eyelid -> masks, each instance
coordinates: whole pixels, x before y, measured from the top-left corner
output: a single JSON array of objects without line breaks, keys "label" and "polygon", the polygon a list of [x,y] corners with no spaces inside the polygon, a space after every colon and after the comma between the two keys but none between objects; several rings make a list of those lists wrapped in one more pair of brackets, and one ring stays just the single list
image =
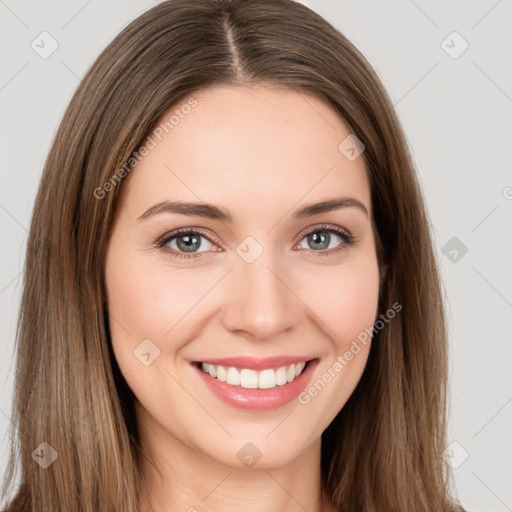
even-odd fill
[{"label": "eyelid", "polygon": [[211,239],[216,239],[208,232],[201,228],[191,227],[185,228],[178,228],[166,233],[156,240],[155,245],[161,247],[167,243],[171,239],[181,234],[185,234],[194,233],[200,234],[210,241],[210,243],[218,245],[223,245],[218,242]]},{"label": "eyelid", "polygon": [[303,229],[298,236],[298,241],[302,240],[303,237],[313,232],[323,230],[328,230],[339,231],[343,233],[349,237],[352,237],[351,233],[347,229],[337,225],[333,224],[323,223],[318,224],[314,224]]}]

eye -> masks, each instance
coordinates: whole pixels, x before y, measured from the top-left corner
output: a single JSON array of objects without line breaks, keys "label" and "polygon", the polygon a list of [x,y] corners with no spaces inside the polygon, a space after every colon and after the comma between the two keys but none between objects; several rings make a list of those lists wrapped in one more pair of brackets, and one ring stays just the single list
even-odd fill
[{"label": "eye", "polygon": [[[170,256],[180,258],[195,258],[200,257],[201,253],[212,251],[213,246],[213,252],[223,251],[212,242],[207,234],[197,229],[185,228],[181,228],[165,235],[161,239],[156,242],[156,246],[167,252]],[[330,255],[344,249],[355,242],[355,237],[340,227],[333,225],[319,225],[302,234],[301,242],[293,247],[303,250],[309,248],[301,246],[303,240],[313,248],[308,251],[319,255]],[[336,239],[342,241],[336,243]]]},{"label": "eye", "polygon": [[[208,252],[211,248],[210,246],[216,247],[204,233],[198,230],[182,228],[164,236],[162,239],[157,242],[157,247],[161,248],[172,256],[180,258],[192,258],[199,257],[201,252]],[[204,251],[199,251],[200,248],[204,248]],[[206,240],[205,244],[202,240]],[[221,249],[215,249],[216,251]]]},{"label": "eye", "polygon": [[[340,227],[333,225],[321,225],[315,227],[304,234],[301,242],[296,247],[300,249],[308,248],[301,245],[302,241],[305,240],[308,245],[312,247],[312,251],[321,255],[330,255],[344,249],[355,242],[355,237]],[[336,243],[336,238],[341,240],[341,243]],[[333,238],[332,234],[336,235]]]}]

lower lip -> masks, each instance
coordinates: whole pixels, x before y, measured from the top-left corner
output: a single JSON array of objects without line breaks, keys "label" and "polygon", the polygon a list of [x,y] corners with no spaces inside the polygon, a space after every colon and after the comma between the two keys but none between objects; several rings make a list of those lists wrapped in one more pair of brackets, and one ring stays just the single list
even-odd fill
[{"label": "lower lip", "polygon": [[276,409],[283,406],[296,398],[305,387],[311,375],[319,361],[317,358],[308,362],[301,375],[293,380],[292,382],[269,389],[258,389],[260,388],[247,389],[240,386],[233,386],[212,377],[205,373],[195,364],[191,364],[199,374],[201,378],[206,385],[219,399],[232,406],[240,409],[253,410],[267,410]]}]

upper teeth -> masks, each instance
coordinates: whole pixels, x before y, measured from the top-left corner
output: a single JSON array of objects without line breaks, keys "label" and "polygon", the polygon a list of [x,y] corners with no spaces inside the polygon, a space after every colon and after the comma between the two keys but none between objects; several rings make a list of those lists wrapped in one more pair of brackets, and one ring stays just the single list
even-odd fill
[{"label": "upper teeth", "polygon": [[266,369],[261,371],[257,371],[252,369],[240,369],[233,367],[227,367],[205,363],[202,363],[202,370],[210,376],[228,384],[245,388],[254,388],[267,389],[275,387],[277,385],[283,385],[293,381],[297,377],[301,374],[306,364],[304,361],[299,363],[293,364],[275,369]]}]

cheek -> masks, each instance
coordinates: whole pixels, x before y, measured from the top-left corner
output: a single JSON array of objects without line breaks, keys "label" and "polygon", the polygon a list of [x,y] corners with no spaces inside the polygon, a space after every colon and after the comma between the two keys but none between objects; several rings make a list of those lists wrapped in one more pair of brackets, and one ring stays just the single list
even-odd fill
[{"label": "cheek", "polygon": [[[165,370],[178,377],[174,362],[181,347],[187,343],[194,334],[186,314],[208,290],[203,278],[203,285],[193,273],[173,272],[163,264],[148,264],[148,255],[124,254],[122,259],[120,253],[114,246],[112,252],[107,256],[106,279],[112,346],[116,361],[129,386],[145,409],[156,417],[164,410],[176,408],[190,402],[189,398]],[[143,358],[149,353],[147,360]]]},{"label": "cheek", "polygon": [[172,327],[172,314],[182,296],[182,290],[177,288],[176,283],[172,283],[162,272],[160,275],[145,268],[144,261],[139,264],[133,264],[125,263],[123,271],[116,269],[111,273],[108,281],[110,313],[130,332],[149,337],[157,334],[159,338]]},{"label": "cheek", "polygon": [[171,356],[193,336],[193,328],[190,324],[190,319],[194,314],[201,299],[218,279],[221,274],[215,271],[191,272],[184,268],[170,270],[165,261],[158,264],[148,264],[148,255],[124,255],[123,260],[114,247],[107,258],[106,275],[110,321],[113,348],[120,366],[124,360],[126,368],[132,362],[134,349],[146,338],[154,341],[163,355]]},{"label": "cheek", "polygon": [[308,298],[308,304],[321,321],[316,322],[318,326],[323,325],[325,334],[330,340],[331,350],[328,356],[322,361],[308,387],[299,395],[298,400],[305,418],[309,415],[315,415],[315,425],[309,424],[305,419],[304,425],[311,429],[308,435],[314,436],[318,424],[326,428],[343,407],[354,391],[366,366],[371,345],[371,329],[374,324],[378,310],[379,277],[377,261],[360,259],[356,264],[324,269],[316,272],[314,276],[310,276],[308,287],[302,291]]},{"label": "cheek", "polygon": [[308,306],[323,322],[327,335],[335,346],[337,353],[346,350],[346,346],[366,328],[373,326],[378,310],[379,278],[377,260],[362,258],[352,264],[316,268],[314,273],[304,275],[299,296],[304,297]]},{"label": "cheek", "polygon": [[[172,288],[164,286],[155,279],[155,273],[148,272],[147,265],[142,258],[138,258],[128,251],[123,254],[114,238],[106,260],[106,283],[111,336],[113,348],[117,361],[123,373],[137,367],[133,352],[146,338],[156,343],[157,349],[161,350],[160,337],[171,328],[169,317],[163,314],[168,301],[172,300]],[[161,293],[167,287],[167,293]]]}]

